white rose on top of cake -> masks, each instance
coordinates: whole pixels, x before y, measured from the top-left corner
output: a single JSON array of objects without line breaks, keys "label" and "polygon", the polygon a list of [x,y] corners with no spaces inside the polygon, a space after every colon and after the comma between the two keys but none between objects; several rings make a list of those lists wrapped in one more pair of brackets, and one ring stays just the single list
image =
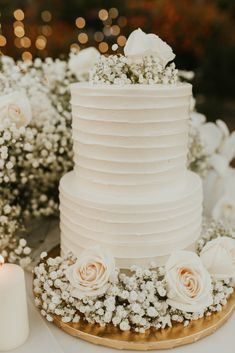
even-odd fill
[{"label": "white rose on top of cake", "polygon": [[97,244],[111,254],[120,268],[130,268],[132,264],[148,266],[153,260],[158,265],[164,265],[172,252],[180,250],[194,250],[195,244],[200,235],[202,214],[202,189],[200,177],[186,169],[188,147],[188,125],[192,88],[190,84],[178,82],[178,74],[172,61],[175,56],[171,48],[157,36],[153,34],[146,34],[139,29],[131,34],[124,49],[125,55],[100,56],[90,73],[90,82],[71,84],[71,98],[73,121],[74,160],[75,164],[74,170],[63,177],[60,184],[61,244],[62,254],[72,251],[77,257],[85,250]]}]

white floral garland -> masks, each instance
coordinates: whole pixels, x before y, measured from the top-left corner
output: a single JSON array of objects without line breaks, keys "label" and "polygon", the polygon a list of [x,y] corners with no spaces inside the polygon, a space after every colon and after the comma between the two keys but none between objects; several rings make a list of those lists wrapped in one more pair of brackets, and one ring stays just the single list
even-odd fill
[{"label": "white floral garland", "polygon": [[[131,329],[137,332],[144,332],[151,327],[158,329],[172,326],[175,322],[179,322],[186,326],[192,321],[222,310],[222,307],[226,304],[229,297],[234,292],[234,278],[217,279],[213,277],[211,290],[212,300],[211,305],[197,312],[188,312],[177,309],[168,303],[169,291],[166,278],[166,271],[164,267],[155,268],[154,263],[151,268],[145,269],[137,266],[133,266],[131,274],[126,274],[116,268],[113,276],[104,294],[92,296],[83,296],[79,298],[74,292],[74,286],[68,274],[76,260],[71,254],[65,257],[47,258],[47,253],[41,255],[41,263],[34,269],[34,289],[36,306],[40,309],[42,315],[49,321],[53,321],[54,316],[60,316],[63,323],[76,323],[82,320],[92,323],[96,323],[102,326],[109,324],[119,327],[123,332]],[[228,239],[232,238],[235,245],[234,234],[226,229],[220,224],[213,223],[205,228],[202,238],[198,241],[198,254],[202,251],[203,247],[213,239],[221,237]]]},{"label": "white floral garland", "polygon": [[[24,252],[19,243],[19,237],[27,235],[26,225],[29,220],[46,216],[55,215],[58,211],[58,195],[57,188],[60,177],[73,167],[72,155],[72,143],[70,127],[71,121],[71,116],[69,100],[69,84],[77,80],[74,74],[70,69],[67,61],[48,58],[44,61],[39,60],[15,63],[10,57],[2,56],[0,60],[0,87],[1,91],[0,102],[0,192],[1,196],[0,205],[0,253],[10,262],[17,262],[26,267],[30,260],[28,251]],[[24,120],[16,120],[16,118],[23,118]]]}]

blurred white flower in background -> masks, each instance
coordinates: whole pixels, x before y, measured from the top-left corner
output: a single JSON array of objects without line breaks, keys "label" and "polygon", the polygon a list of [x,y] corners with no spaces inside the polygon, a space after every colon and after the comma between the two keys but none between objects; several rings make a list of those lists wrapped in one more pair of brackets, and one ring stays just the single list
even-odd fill
[{"label": "blurred white flower in background", "polygon": [[[227,192],[218,200],[213,209],[212,213],[212,217],[217,220],[223,220],[225,224],[234,229],[235,229],[235,193],[233,190],[232,194],[228,192]],[[234,178],[234,182],[235,184],[235,180]],[[233,187],[234,189],[234,184]]]},{"label": "blurred white flower in background", "polygon": [[88,78],[89,72],[97,61],[100,55],[99,51],[94,47],[90,47],[77,52],[71,52],[68,64],[68,66],[72,73],[76,76],[78,80],[83,81],[87,80]]},{"label": "blurred white flower in background", "polygon": [[231,167],[231,163],[235,155],[235,131],[231,135],[226,124],[222,120],[217,120],[215,124],[210,122],[204,124],[202,123],[199,127],[199,131],[202,142],[204,146],[205,153],[207,154],[211,169],[204,180],[204,202],[206,215],[211,217],[218,221],[221,220],[227,225],[235,229],[235,169]]},{"label": "blurred white flower in background", "polygon": [[26,94],[19,91],[14,91],[14,92],[0,96],[0,125],[4,128],[5,124],[7,127],[13,123],[18,128],[27,126],[31,120],[32,116],[32,113],[29,99],[27,98]]},{"label": "blurred white flower in background", "polygon": [[217,170],[212,170],[205,179],[203,184],[204,188],[204,200],[205,212],[207,216],[211,217],[217,221],[222,220],[226,226],[231,227],[235,230],[235,169],[229,167],[226,172],[222,175],[218,174]]},{"label": "blurred white flower in background", "polygon": [[204,196],[204,202],[205,214],[208,218],[212,218],[218,221],[222,221],[227,226],[235,229],[235,170],[232,166],[232,162],[235,157],[235,131],[231,134],[225,122],[219,119],[215,123],[211,122],[207,122],[206,116],[195,111],[193,101],[192,102],[192,110],[190,114],[189,153],[189,168],[201,175],[203,180]]},{"label": "blurred white flower in background", "polygon": [[215,124],[211,122],[206,123],[201,125],[199,128],[201,139],[204,145],[205,153],[210,157],[210,161],[212,166],[219,174],[223,176],[228,172],[228,168],[235,155],[235,131],[230,135],[227,125],[221,120],[217,120]]}]

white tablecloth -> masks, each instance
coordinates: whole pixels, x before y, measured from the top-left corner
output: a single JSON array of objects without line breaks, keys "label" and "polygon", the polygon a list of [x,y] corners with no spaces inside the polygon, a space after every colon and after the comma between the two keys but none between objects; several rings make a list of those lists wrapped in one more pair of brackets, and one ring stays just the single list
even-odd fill
[{"label": "white tablecloth", "polygon": [[[52,324],[45,321],[40,315],[38,311],[33,304],[32,287],[32,275],[27,273],[26,276],[27,280],[30,324],[30,337],[24,345],[13,351],[15,353],[113,353],[118,351],[100,346],[96,346],[70,336],[60,330]],[[235,313],[230,320],[219,330],[214,334],[194,344],[177,348],[172,351],[178,353],[235,353]],[[167,352],[165,351],[155,351],[160,353]]]}]

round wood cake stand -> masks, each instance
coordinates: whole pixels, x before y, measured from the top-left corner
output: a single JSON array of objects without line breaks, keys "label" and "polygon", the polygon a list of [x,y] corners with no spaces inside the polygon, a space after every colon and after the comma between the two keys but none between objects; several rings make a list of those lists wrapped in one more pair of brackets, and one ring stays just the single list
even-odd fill
[{"label": "round wood cake stand", "polygon": [[[192,343],[212,334],[226,322],[232,314],[235,307],[235,291],[230,297],[227,304],[224,306],[222,311],[192,322],[186,327],[179,323],[173,325],[173,327],[164,329],[157,330],[151,329],[142,334],[130,331],[124,332],[110,324],[105,327],[102,327],[97,324],[90,324],[82,320],[78,323],[63,323],[60,317],[56,316],[54,318],[54,324],[70,335],[81,339],[91,343],[121,350],[137,350],[144,351],[153,350],[168,349]],[[58,251],[53,250],[53,255],[58,255]]]}]

